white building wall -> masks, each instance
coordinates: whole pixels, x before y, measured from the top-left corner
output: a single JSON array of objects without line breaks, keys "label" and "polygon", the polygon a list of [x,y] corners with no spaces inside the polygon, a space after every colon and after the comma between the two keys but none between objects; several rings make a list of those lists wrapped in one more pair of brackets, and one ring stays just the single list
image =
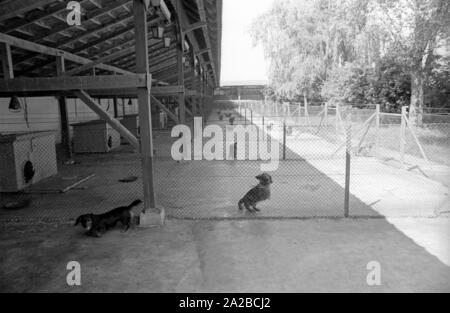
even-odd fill
[{"label": "white building wall", "polygon": [[[12,133],[36,131],[56,131],[56,142],[60,144],[60,123],[58,102],[55,97],[42,97],[38,98],[19,98],[23,108],[18,112],[12,112],[8,109],[10,98],[0,98],[0,133]],[[69,120],[71,124],[81,122],[98,119],[98,116],[91,110],[79,99],[67,99],[67,104],[69,115]],[[122,99],[118,99],[118,112],[119,116],[123,116],[123,106],[125,110],[125,114],[136,114],[138,111],[137,100],[132,99],[132,105],[128,105],[129,99],[124,99],[125,105],[122,105]],[[101,99],[101,107],[106,110],[112,115],[114,115],[113,99]]]}]

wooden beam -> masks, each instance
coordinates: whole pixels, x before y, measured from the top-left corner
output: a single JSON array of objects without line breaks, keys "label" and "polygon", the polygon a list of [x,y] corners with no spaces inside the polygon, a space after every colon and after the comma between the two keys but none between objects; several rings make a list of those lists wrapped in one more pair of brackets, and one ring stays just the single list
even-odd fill
[{"label": "wooden beam", "polygon": [[208,25],[207,24],[206,22],[196,22],[198,23],[191,24],[187,26],[184,27],[183,32],[185,34],[189,32],[191,32],[197,29],[201,28]]},{"label": "wooden beam", "polygon": [[[171,67],[177,64],[177,59],[172,57],[172,59],[160,64],[150,67],[150,72],[153,73],[159,72]],[[183,85],[183,82],[178,81],[179,86],[180,85]]]},{"label": "wooden beam", "polygon": [[116,88],[129,89],[136,88],[146,88],[151,85],[151,76],[144,74],[132,74],[128,75],[118,75],[96,76],[61,77],[37,78],[20,78],[0,80],[0,93],[19,92],[31,92],[36,91],[49,92],[58,91],[106,89],[110,90]]},{"label": "wooden beam", "polygon": [[[209,53],[209,58],[210,60],[214,60],[214,57],[211,49],[211,45],[208,27],[206,26],[202,28],[205,40],[206,46],[206,47],[210,49],[208,53]],[[196,0],[197,6],[199,11],[200,19],[200,20],[205,22],[207,21],[205,9],[203,0]],[[217,82],[218,77],[216,71],[214,62],[213,63],[212,61],[211,66],[213,73],[214,80]]]},{"label": "wooden beam", "polygon": [[104,120],[124,138],[136,149],[139,150],[139,142],[135,136],[117,120],[114,118],[107,112],[95,102],[95,100],[90,97],[85,91],[81,90],[73,92],[80,99],[92,110],[102,119]]},{"label": "wooden beam", "polygon": [[[57,96],[65,96],[69,98],[73,96],[72,89],[65,90],[51,90],[43,91],[39,90],[33,91],[28,91],[20,90],[6,92],[0,89],[0,97],[9,97],[13,95],[16,95],[20,97],[34,97]],[[85,89],[85,91],[93,97],[110,98],[114,96],[121,98],[137,98],[138,88],[129,88],[125,89],[117,88],[111,88],[109,89]],[[185,90],[183,86],[172,85],[170,86],[153,86],[151,90],[151,95],[156,97],[169,96],[177,96],[181,92]],[[101,77],[100,75],[95,77]]]},{"label": "wooden beam", "polygon": [[[150,99],[151,91],[151,85],[143,88],[138,88],[138,99],[140,123],[141,141],[140,149],[142,162],[144,197],[144,210],[156,210],[156,198],[154,184],[153,151],[152,119],[151,112],[151,103]],[[148,35],[147,14],[144,2],[141,0],[133,0],[133,7],[135,30],[136,72],[145,75],[149,75],[148,40]]]},{"label": "wooden beam", "polygon": [[14,77],[13,63],[12,62],[11,49],[9,44],[0,42],[0,59],[2,66],[2,70],[4,78],[5,79],[13,79]]},{"label": "wooden beam", "polygon": [[[72,147],[71,143],[70,134],[69,118],[68,114],[66,97],[60,96],[58,99],[60,117],[61,139],[63,147],[65,153],[66,161],[72,162],[73,157]],[[56,63],[57,75],[60,76],[64,75],[65,69],[65,61],[63,56],[57,56],[56,59]]]},{"label": "wooden beam", "polygon": [[106,63],[121,57],[124,55],[135,52],[134,51],[135,47],[132,47],[125,49],[96,60],[87,64],[81,66],[66,72],[65,71],[65,76],[72,76],[81,72],[86,71],[100,64]]},{"label": "wooden beam", "polygon": [[[61,56],[70,61],[80,64],[87,64],[93,62],[86,58],[61,50],[49,47],[25,40],[8,35],[0,33],[0,41],[8,44],[22,49],[44,54],[54,56]],[[95,66],[100,69],[121,74],[132,74],[131,72],[125,71],[119,68],[103,64]]]},{"label": "wooden beam", "polygon": [[[0,33],[9,33],[20,28],[22,28],[39,21],[48,17],[62,12],[67,10],[67,3],[62,3],[61,5],[53,7],[51,9],[31,18],[21,19],[18,22],[9,24],[6,26],[0,27]],[[85,16],[86,20],[95,19],[116,9],[127,4],[129,0],[117,0],[112,3],[108,6],[101,9],[90,12],[86,12]],[[61,26],[52,27],[50,30],[41,33],[34,38],[35,43],[43,39],[64,31],[70,28],[74,27],[66,23],[62,23]],[[82,4],[88,1],[84,0],[79,2]]]},{"label": "wooden beam", "polygon": [[[189,40],[193,46],[193,48],[196,54],[200,51],[201,51],[197,39],[192,32],[190,32],[186,34],[188,36]],[[176,7],[176,10],[181,21],[181,25],[187,25],[188,23],[187,24],[188,19],[186,13],[182,7],[180,6],[181,7]],[[205,41],[207,45],[207,50],[201,54],[200,55],[202,58],[202,63],[207,61],[206,60],[203,54],[208,51],[211,60],[212,58],[213,60],[212,56],[211,49],[209,41],[209,37],[205,37]],[[206,19],[200,14],[201,20],[205,23]],[[202,9],[204,14],[203,6],[201,9],[199,6],[199,14],[200,12]],[[178,1],[172,0],[172,1],[175,5]],[[202,29],[203,31],[208,27],[203,27]],[[184,27],[186,26],[181,26]]]},{"label": "wooden beam", "polygon": [[[123,96],[127,97],[137,97],[138,92],[137,88],[127,89],[122,89],[118,89],[96,90],[89,91],[93,97],[105,97],[109,95],[115,95],[119,97]],[[179,86],[174,85],[170,86],[152,86],[151,92],[151,96],[157,97],[168,96],[175,96],[184,91],[184,86]]]},{"label": "wooden beam", "polygon": [[208,53],[211,49],[210,48],[206,48],[206,49],[199,50],[195,52],[196,56],[200,56],[204,54],[204,53]]},{"label": "wooden beam", "polygon": [[179,122],[179,120],[177,116],[173,113],[164,105],[157,99],[153,96],[151,96],[151,100],[162,110],[176,123],[178,124]]},{"label": "wooden beam", "polygon": [[[195,61],[196,57],[194,52],[192,48],[191,51],[192,68],[191,73],[191,84],[192,84],[191,88],[195,90],[196,80]],[[196,104],[195,100],[191,102],[192,112],[194,116],[198,113],[197,111]]]},{"label": "wooden beam", "polygon": [[[182,33],[183,25],[181,18],[180,12],[182,11],[182,5],[181,1],[175,1],[175,8],[177,12],[177,41],[178,45],[177,50],[177,63],[178,85],[184,85],[184,66],[183,62],[184,50],[184,34]],[[179,111],[180,117],[180,123],[185,124],[185,115],[186,111],[185,104],[185,94],[181,92],[178,96]]]},{"label": "wooden beam", "polygon": [[[82,52],[87,49],[94,47],[97,45],[110,40],[118,36],[121,37],[127,33],[131,32],[133,28],[127,28],[126,30],[122,30],[117,33],[109,35],[100,39],[85,45],[76,48],[69,51],[71,54]],[[108,47],[97,48],[96,51],[90,51],[90,54],[102,54],[107,53],[111,50],[119,48],[119,49],[124,45],[128,45],[132,43],[134,44],[134,38],[132,39],[126,39],[120,42],[115,42]],[[21,72],[20,74],[25,74],[48,65],[52,62],[42,61],[27,69]],[[17,60],[17,64],[18,63],[31,59],[33,57],[27,56]],[[157,18],[150,21],[150,23],[155,23],[162,18]],[[160,40],[152,40],[149,44],[160,42]]]},{"label": "wooden beam", "polygon": [[8,19],[22,14],[28,11],[41,7],[45,6],[55,1],[53,0],[10,0],[8,1],[4,1],[0,6],[0,21]]}]

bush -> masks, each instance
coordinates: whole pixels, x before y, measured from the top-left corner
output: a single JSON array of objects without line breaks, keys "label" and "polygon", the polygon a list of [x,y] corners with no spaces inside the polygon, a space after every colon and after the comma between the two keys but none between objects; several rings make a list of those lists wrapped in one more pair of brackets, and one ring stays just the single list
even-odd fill
[{"label": "bush", "polygon": [[410,101],[411,87],[409,73],[405,70],[406,66],[400,61],[396,59],[385,58],[381,61],[378,73],[374,68],[362,68],[355,64],[349,63],[342,67],[333,69],[324,83],[321,93],[325,100],[336,102],[342,105],[351,105],[355,107],[363,107],[375,104],[380,104],[384,112],[400,112],[402,106],[408,105]]}]

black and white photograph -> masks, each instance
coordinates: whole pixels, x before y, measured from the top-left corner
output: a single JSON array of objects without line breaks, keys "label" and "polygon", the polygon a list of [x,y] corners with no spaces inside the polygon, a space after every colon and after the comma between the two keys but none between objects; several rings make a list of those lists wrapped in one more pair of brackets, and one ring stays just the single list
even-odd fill
[{"label": "black and white photograph", "polygon": [[141,293],[178,312],[268,312],[280,309],[282,295],[321,293],[450,293],[450,0],[0,0],[0,293]]}]

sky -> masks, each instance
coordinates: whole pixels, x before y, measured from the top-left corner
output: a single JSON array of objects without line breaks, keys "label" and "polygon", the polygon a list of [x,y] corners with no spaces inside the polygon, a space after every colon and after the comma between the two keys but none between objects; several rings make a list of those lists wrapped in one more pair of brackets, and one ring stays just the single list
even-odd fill
[{"label": "sky", "polygon": [[261,46],[254,48],[252,42],[249,32],[249,29],[253,19],[268,10],[273,0],[223,0],[223,19],[222,50],[221,79],[221,85],[228,85],[238,81],[267,81],[267,65],[264,59],[263,50]]}]

